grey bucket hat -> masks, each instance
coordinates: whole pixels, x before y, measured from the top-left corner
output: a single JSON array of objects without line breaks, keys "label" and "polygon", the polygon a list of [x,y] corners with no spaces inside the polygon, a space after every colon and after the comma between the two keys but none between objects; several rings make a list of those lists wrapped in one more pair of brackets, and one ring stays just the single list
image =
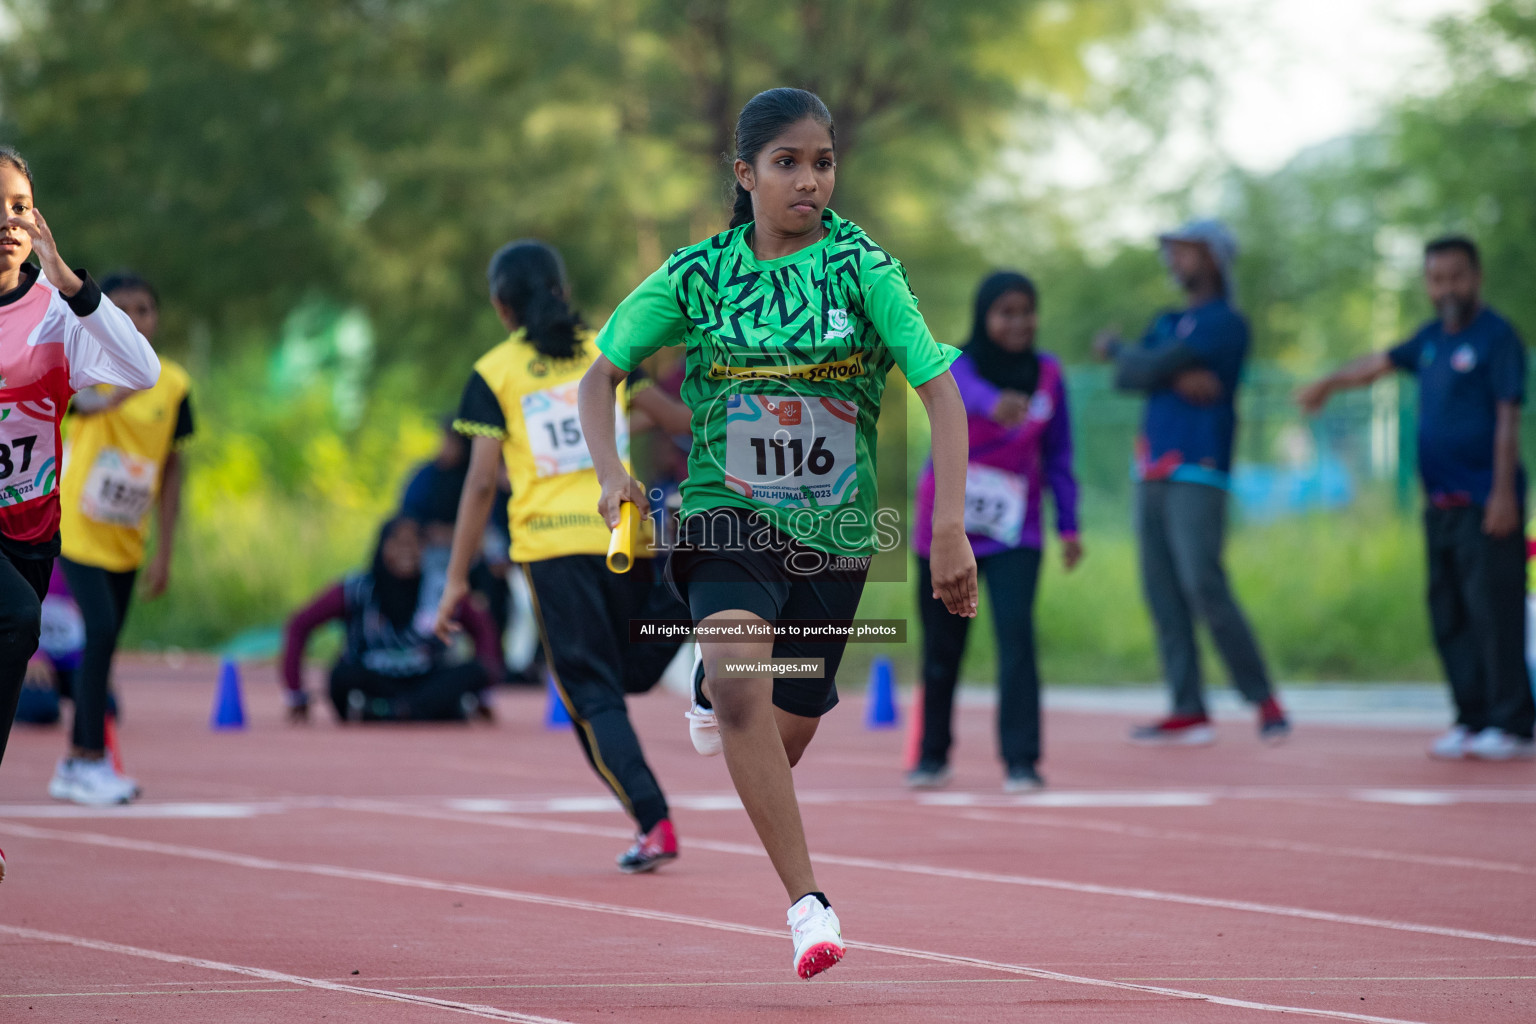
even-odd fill
[{"label": "grey bucket hat", "polygon": [[1235,235],[1222,221],[1212,218],[1191,220],[1176,230],[1158,235],[1159,243],[1163,245],[1173,242],[1189,242],[1203,244],[1210,253],[1221,275],[1223,283],[1229,294],[1233,291],[1235,283],[1232,273],[1232,268],[1238,254],[1238,245]]}]

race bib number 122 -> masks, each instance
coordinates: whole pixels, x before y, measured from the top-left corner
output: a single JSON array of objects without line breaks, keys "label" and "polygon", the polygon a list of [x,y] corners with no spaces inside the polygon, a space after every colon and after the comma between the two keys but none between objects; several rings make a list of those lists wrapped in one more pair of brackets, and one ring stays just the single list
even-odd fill
[{"label": "race bib number 122", "polygon": [[987,537],[1011,546],[1019,544],[1027,509],[1027,484],[1024,476],[984,465],[972,464],[967,467],[965,514],[965,529],[968,534]]}]

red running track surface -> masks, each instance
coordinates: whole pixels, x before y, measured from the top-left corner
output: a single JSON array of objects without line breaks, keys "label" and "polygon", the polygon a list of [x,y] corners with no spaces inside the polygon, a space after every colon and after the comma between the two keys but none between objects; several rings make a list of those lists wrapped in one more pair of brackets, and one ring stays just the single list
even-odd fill
[{"label": "red running track surface", "polygon": [[496,726],[336,727],[325,712],[309,727],[288,727],[271,669],[247,670],[248,731],[217,734],[207,728],[217,666],[135,659],[120,670],[125,765],[146,787],[142,803],[103,812],[49,802],[45,785],[65,739],[59,730],[16,730],[0,778],[0,838],[9,866],[0,894],[0,1021],[433,1021],[437,1020],[735,1022],[814,1010],[818,1021],[1256,1022],[1296,1013],[1307,1019],[1475,1024],[1536,1020],[1536,765],[1443,764],[1424,757],[1424,731],[1304,726],[1286,747],[1262,748],[1249,727],[1226,723],[1213,749],[1146,751],[1121,741],[1128,718],[1109,714],[1050,713],[1044,794],[1003,796],[987,709],[961,708],[954,787],[918,797],[900,786],[901,731],[865,732],[857,694],[829,717],[796,774],[818,876],[841,916],[850,948],[845,962],[810,983],[793,976],[784,897],[731,790],[723,761],[692,754],[678,697],[660,692],[631,702],[640,733],[672,802],[683,855],[653,876],[621,876],[612,865],[631,830],[566,733],[543,729],[543,694],[508,692]]}]

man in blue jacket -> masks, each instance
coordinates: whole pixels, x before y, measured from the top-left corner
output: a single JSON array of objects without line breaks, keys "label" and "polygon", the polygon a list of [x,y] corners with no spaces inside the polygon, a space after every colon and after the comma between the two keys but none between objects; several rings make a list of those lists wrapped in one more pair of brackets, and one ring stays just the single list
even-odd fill
[{"label": "man in blue jacket", "polygon": [[1424,518],[1428,564],[1428,600],[1434,638],[1458,710],[1455,725],[1431,744],[1430,756],[1451,759],[1511,760],[1536,758],[1536,713],[1525,656],[1526,545],[1523,532],[1525,480],[1519,453],[1519,424],[1524,395],[1526,352],[1513,326],[1482,302],[1480,257],[1473,241],[1460,235],[1430,241],[1425,250],[1425,286],[1438,315],[1397,347],[1363,356],[1298,391],[1297,401],[1309,414],[1321,410],[1332,392],[1364,386],[1398,369],[1419,378],[1418,462],[1426,498]]},{"label": "man in blue jacket", "polygon": [[1148,395],[1136,460],[1136,519],[1142,586],[1154,621],[1163,670],[1171,693],[1171,712],[1165,719],[1132,729],[1132,742],[1162,745],[1202,745],[1216,737],[1206,710],[1194,622],[1203,619],[1238,691],[1257,708],[1260,738],[1274,743],[1288,736],[1290,725],[1273,693],[1267,668],[1248,622],[1231,589],[1222,560],[1233,446],[1237,423],[1236,396],[1249,346],[1249,325],[1231,302],[1231,269],[1237,253],[1236,239],[1221,221],[1199,219],[1159,238],[1165,262],[1186,297],[1185,308],[1158,316],[1137,346],[1123,345],[1110,336],[1095,342],[1100,356],[1116,363],[1116,386]]}]

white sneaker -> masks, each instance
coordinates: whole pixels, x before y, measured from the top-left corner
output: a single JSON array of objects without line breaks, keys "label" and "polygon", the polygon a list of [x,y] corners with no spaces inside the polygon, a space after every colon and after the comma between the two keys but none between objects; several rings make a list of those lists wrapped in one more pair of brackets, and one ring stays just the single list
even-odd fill
[{"label": "white sneaker", "polygon": [[704,678],[704,671],[701,648],[695,643],[695,656],[691,676],[692,682],[691,687],[692,693],[690,709],[684,714],[688,721],[690,738],[697,753],[706,757],[720,755],[722,748],[717,719],[714,710],[702,707],[700,703],[702,696],[701,689]]},{"label": "white sneaker", "polygon": [[1499,761],[1536,759],[1536,740],[1520,737],[1507,733],[1500,729],[1491,727],[1483,730],[1465,744],[1465,756],[1480,760]]},{"label": "white sneaker", "polygon": [[1473,735],[1465,726],[1455,725],[1447,732],[1435,738],[1428,750],[1429,756],[1436,759],[1453,760],[1461,760],[1466,754],[1466,748]]},{"label": "white sneaker", "polygon": [[793,966],[800,979],[809,979],[833,966],[845,956],[838,917],[830,907],[825,907],[815,895],[806,895],[788,910],[788,924],[791,930],[795,948]]},{"label": "white sneaker", "polygon": [[75,758],[61,759],[49,786],[49,795],[55,798],[89,806],[108,806],[128,803],[138,795],[139,787],[134,781],[117,774],[108,758],[94,761]]},{"label": "white sneaker", "polygon": [[926,766],[920,765],[908,772],[905,777],[905,783],[909,789],[918,790],[935,790],[944,788],[949,784],[952,778],[952,772],[948,765],[932,766]]}]

